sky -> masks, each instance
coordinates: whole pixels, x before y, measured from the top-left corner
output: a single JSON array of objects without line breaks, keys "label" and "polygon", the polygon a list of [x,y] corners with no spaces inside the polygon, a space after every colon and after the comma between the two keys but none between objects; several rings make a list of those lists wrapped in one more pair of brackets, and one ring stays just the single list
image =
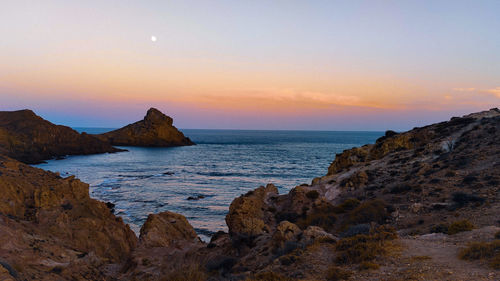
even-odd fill
[{"label": "sky", "polygon": [[500,1],[399,0],[395,1],[312,1],[277,0],[273,1],[164,1],[51,1],[0,0],[0,110],[14,110],[28,108],[52,122],[77,127],[118,127],[142,119],[148,108],[155,107],[174,118],[174,125],[181,128],[349,130],[404,130],[500,105]]}]

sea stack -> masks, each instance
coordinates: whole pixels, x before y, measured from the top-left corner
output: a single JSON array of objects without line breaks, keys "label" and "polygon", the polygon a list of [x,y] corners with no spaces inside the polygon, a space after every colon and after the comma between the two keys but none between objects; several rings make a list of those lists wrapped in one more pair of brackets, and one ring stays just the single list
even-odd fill
[{"label": "sea stack", "polygon": [[25,163],[31,164],[38,163],[48,159],[69,155],[80,155],[124,151],[113,147],[108,143],[103,141],[91,135],[84,133],[81,134],[74,130],[68,127],[54,124],[38,116],[31,110],[26,109],[15,111],[0,111],[0,153]]},{"label": "sea stack", "polygon": [[112,145],[123,146],[165,147],[194,145],[194,143],[175,127],[173,125],[173,119],[154,108],[150,108],[143,120],[134,123],[113,131],[95,136],[104,141],[106,141]]}]

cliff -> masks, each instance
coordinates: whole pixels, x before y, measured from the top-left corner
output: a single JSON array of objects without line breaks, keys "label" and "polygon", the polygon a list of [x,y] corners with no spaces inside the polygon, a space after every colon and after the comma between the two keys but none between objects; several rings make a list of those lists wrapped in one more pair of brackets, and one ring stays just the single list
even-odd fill
[{"label": "cliff", "polygon": [[74,130],[65,126],[55,125],[50,122],[43,119],[30,110],[22,110],[18,111],[4,111],[0,112],[0,153],[26,163],[38,163],[51,158],[69,155],[102,153],[124,151],[113,147],[108,143],[85,133],[80,134]]},{"label": "cliff", "polygon": [[56,174],[32,167],[0,155],[0,232],[0,277],[3,268],[7,271],[6,275],[15,280],[103,280],[104,276],[103,270],[105,265],[120,264],[125,261],[138,241],[135,235],[121,219],[113,215],[105,203],[89,198],[89,185],[83,183],[73,177],[63,178]]},{"label": "cliff", "polygon": [[139,121],[116,130],[95,136],[104,141],[108,142],[113,145],[122,146],[135,146],[158,147],[185,146],[188,145],[194,145],[194,143],[175,127],[174,128],[172,118],[162,113],[158,110],[154,108],[150,108],[143,120]]}]

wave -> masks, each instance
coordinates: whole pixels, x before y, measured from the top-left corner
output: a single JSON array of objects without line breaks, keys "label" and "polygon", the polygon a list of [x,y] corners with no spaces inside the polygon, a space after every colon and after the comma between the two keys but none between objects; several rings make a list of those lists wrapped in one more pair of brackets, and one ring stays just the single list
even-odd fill
[{"label": "wave", "polygon": [[248,176],[248,174],[235,172],[196,172],[196,174],[205,176],[218,177],[235,177]]}]

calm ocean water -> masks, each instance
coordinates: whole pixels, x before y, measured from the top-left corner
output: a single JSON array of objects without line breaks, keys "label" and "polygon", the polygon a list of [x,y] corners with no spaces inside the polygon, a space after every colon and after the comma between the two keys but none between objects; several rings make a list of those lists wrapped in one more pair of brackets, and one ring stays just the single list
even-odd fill
[{"label": "calm ocean water", "polygon": [[[90,184],[90,193],[93,198],[116,204],[115,211],[137,233],[149,213],[156,213],[167,210],[184,214],[204,240],[214,232],[220,230],[227,230],[224,219],[231,201],[236,197],[267,183],[274,183],[282,194],[301,183],[310,183],[314,177],[325,175],[329,164],[334,158],[335,154],[347,149],[369,143],[373,143],[384,132],[278,131],[228,130],[200,130],[186,129],[182,131],[195,142],[196,146],[168,148],[153,148],[125,147],[129,152],[83,156],[71,156],[63,160],[51,160],[36,167],[56,172],[60,172],[62,176],[75,175],[81,180]],[[79,132],[99,133],[111,130],[99,128],[76,128]],[[196,200],[188,200],[188,197],[202,197]]]}]

